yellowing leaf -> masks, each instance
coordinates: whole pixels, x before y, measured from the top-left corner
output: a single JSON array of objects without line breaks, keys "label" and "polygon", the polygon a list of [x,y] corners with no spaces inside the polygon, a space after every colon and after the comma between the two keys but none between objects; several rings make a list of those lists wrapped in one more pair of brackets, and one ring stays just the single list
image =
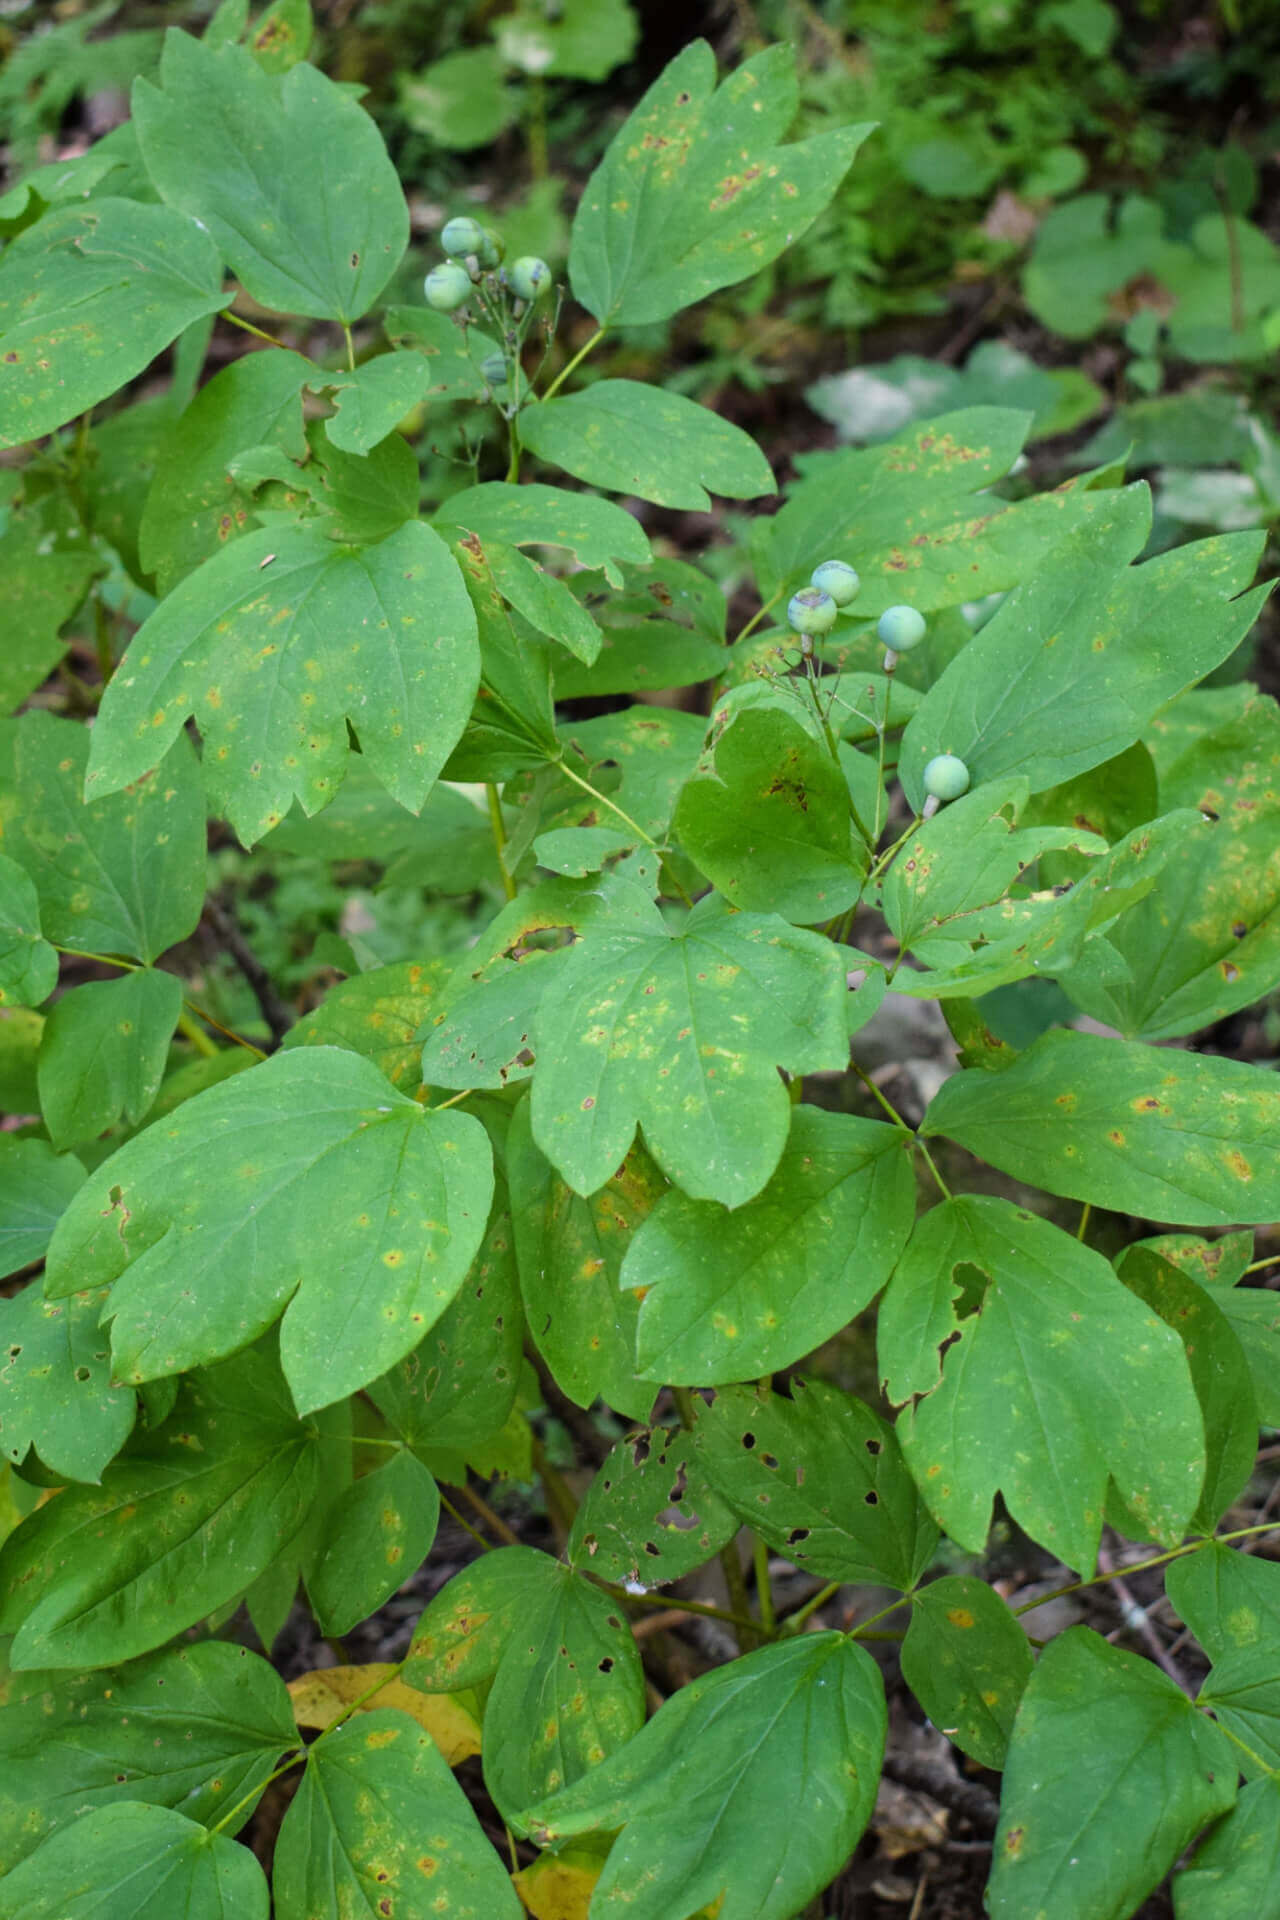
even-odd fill
[{"label": "yellowing leaf", "polygon": [[590,1847],[569,1847],[559,1854],[544,1853],[529,1867],[513,1876],[513,1884],[527,1912],[537,1920],[587,1920],[593,1892],[603,1870],[604,1856]]},{"label": "yellowing leaf", "polygon": [[450,1767],[481,1751],[480,1720],[470,1691],[445,1695],[424,1694],[396,1677],[397,1667],[388,1663],[367,1664],[310,1671],[289,1684],[288,1689],[298,1727],[324,1730],[343,1717],[381,1674],[387,1675],[387,1683],[359,1704],[361,1711],[393,1707],[408,1714],[427,1731]]}]

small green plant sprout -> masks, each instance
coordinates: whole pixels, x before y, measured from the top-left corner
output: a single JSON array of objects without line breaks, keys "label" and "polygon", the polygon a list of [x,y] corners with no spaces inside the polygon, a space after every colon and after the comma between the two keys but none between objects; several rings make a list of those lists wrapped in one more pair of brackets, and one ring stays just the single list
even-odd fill
[{"label": "small green plant sprout", "polygon": [[960,798],[970,787],[970,771],[964,761],[949,752],[933,757],[926,765],[922,777],[922,784],[927,797],[922,811],[925,818],[931,817],[941,804]]},{"label": "small green plant sprout", "polygon": [[817,587],[809,587],[798,592],[790,599],[787,609],[787,620],[792,629],[803,636],[811,637],[828,633],[835,623],[838,615],[838,605],[831,594]]},{"label": "small green plant sprout", "polygon": [[438,312],[453,313],[463,306],[473,291],[471,278],[466,268],[450,259],[434,267],[424,278],[424,294],[428,305]]},{"label": "small green plant sprout", "polygon": [[447,221],[440,235],[440,245],[445,254],[452,259],[462,260],[471,255],[480,256],[486,237],[485,229],[471,216],[455,216]]},{"label": "small green plant sprout", "polygon": [[888,675],[895,670],[898,656],[915,648],[925,637],[926,621],[916,608],[906,605],[893,605],[881,614],[877,624],[877,635],[886,648],[884,670]]},{"label": "small green plant sprout", "polygon": [[551,270],[546,261],[536,256],[521,256],[514,261],[506,274],[507,281],[513,293],[520,299],[531,303],[536,301],[551,287]]},{"label": "small green plant sprout", "polygon": [[861,583],[859,575],[853,567],[837,558],[821,562],[812,572],[810,582],[811,586],[830,596],[840,610],[848,607],[858,595]]}]

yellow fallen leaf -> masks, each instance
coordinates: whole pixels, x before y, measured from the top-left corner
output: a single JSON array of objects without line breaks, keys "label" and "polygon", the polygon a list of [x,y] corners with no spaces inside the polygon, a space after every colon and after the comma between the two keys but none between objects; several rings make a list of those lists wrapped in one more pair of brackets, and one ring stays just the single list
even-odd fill
[{"label": "yellow fallen leaf", "polygon": [[604,1866],[604,1855],[593,1849],[569,1846],[557,1854],[543,1853],[532,1865],[513,1876],[513,1884],[527,1912],[536,1920],[586,1920],[593,1892]]},{"label": "yellow fallen leaf", "polygon": [[468,1689],[452,1694],[425,1694],[399,1679],[392,1664],[373,1663],[368,1665],[327,1668],[306,1673],[290,1683],[288,1690],[299,1727],[323,1729],[342,1717],[381,1675],[388,1676],[387,1683],[362,1702],[361,1710],[392,1707],[407,1713],[428,1732],[448,1764],[453,1767],[481,1750],[480,1718],[474,1695]]}]

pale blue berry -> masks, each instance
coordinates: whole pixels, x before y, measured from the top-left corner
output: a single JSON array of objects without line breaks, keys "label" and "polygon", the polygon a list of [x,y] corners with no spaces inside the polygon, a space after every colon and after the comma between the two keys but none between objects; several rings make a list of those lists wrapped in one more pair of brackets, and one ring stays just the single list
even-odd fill
[{"label": "pale blue berry", "polygon": [[970,783],[970,772],[963,760],[953,754],[945,753],[931,759],[925,767],[922,778],[922,784],[926,794],[937,801],[949,801],[957,799],[968,790]]},{"label": "pale blue berry", "polygon": [[838,611],[836,603],[830,594],[818,588],[812,587],[801,590],[792,597],[787,608],[787,621],[798,634],[819,635],[828,632],[835,623]]},{"label": "pale blue berry", "polygon": [[468,255],[479,253],[484,240],[484,230],[476,220],[468,216],[458,216],[449,220],[441,231],[440,242],[443,251],[452,258],[463,258]]},{"label": "pale blue berry", "polygon": [[468,298],[472,292],[472,282],[465,268],[453,261],[447,261],[432,269],[424,279],[424,293],[428,304],[437,311],[447,313],[457,310]]},{"label": "pale blue berry", "polygon": [[878,619],[877,632],[882,643],[894,653],[899,654],[912,650],[925,638],[926,623],[922,615],[913,607],[906,605],[896,605],[885,610]]},{"label": "pale blue berry", "polygon": [[855,569],[840,560],[833,559],[825,561],[815,568],[811,576],[811,586],[829,594],[839,608],[843,608],[852,603],[860,589],[860,579]]},{"label": "pale blue berry", "polygon": [[535,256],[522,256],[515,260],[507,271],[507,281],[512,291],[520,299],[531,302],[536,301],[551,285],[551,271],[545,260]]}]

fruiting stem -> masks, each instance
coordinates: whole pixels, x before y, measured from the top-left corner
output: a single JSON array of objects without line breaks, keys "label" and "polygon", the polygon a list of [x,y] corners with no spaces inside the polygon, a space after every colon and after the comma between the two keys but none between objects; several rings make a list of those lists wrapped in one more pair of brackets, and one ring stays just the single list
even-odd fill
[{"label": "fruiting stem", "polygon": [[505,855],[507,838],[498,790],[495,782],[486,782],[486,795],[490,822],[499,870],[505,894],[508,902],[516,897],[517,889],[515,881],[507,866]]},{"label": "fruiting stem", "polygon": [[593,350],[604,337],[607,329],[602,325],[596,332],[570,360],[553,381],[541,398],[543,402],[551,400],[564,382]]}]

